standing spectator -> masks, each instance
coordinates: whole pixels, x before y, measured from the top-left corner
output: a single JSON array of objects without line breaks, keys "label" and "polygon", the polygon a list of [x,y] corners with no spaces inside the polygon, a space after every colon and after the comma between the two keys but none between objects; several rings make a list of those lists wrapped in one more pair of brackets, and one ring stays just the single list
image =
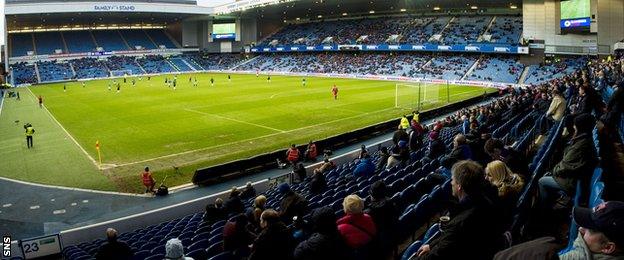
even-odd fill
[{"label": "standing spectator", "polygon": [[597,206],[593,209],[577,207],[573,208],[573,220],[580,226],[578,235],[571,250],[559,256],[560,260],[574,260],[597,259],[613,260],[624,259],[624,202],[616,201],[608,201]]},{"label": "standing spectator", "polygon": [[131,249],[127,244],[123,242],[117,241],[117,231],[112,228],[107,228],[106,232],[107,238],[107,242],[101,246],[95,256],[96,259],[100,260],[100,259],[104,260],[113,259],[128,260],[132,259],[134,254]]},{"label": "standing spectator", "polygon": [[307,172],[305,166],[302,164],[304,163],[300,163],[296,164],[293,170],[293,172],[297,178],[296,182],[303,182],[307,176]]},{"label": "standing spectator", "polygon": [[287,183],[283,183],[278,187],[279,191],[284,197],[280,204],[280,211],[279,215],[284,223],[291,223],[293,216],[303,217],[307,212],[308,203],[304,197],[293,191]]},{"label": "standing spectator", "polygon": [[35,132],[35,130],[30,123],[27,123],[25,126],[25,132],[27,144],[27,148],[29,149],[33,147],[33,136]]},{"label": "standing spectator", "polygon": [[243,213],[245,208],[243,203],[240,197],[240,193],[236,186],[231,189],[231,191],[228,199],[225,203],[224,206],[227,217],[228,216],[237,215],[235,214]]},{"label": "standing spectator", "polygon": [[343,202],[343,208],[346,215],[336,222],[339,231],[348,246],[352,249],[366,251],[365,247],[369,245],[377,233],[377,230],[372,218],[363,212],[364,206],[363,200],[358,195],[348,195]]},{"label": "standing spectator", "polygon": [[325,190],[327,186],[327,184],[324,175],[325,174],[320,171],[316,171],[316,169],[313,173],[309,186],[309,190],[311,194],[319,194]]},{"label": "standing spectator", "polygon": [[293,167],[299,159],[300,152],[299,151],[295,145],[296,144],[292,144],[290,148],[287,150],[286,155],[287,161],[289,161]]},{"label": "standing spectator", "polygon": [[38,97],[38,103],[40,108],[42,108],[43,100],[42,96],[40,94]]},{"label": "standing spectator", "polygon": [[165,252],[166,250],[165,259],[178,260],[192,260],[194,259],[190,257],[186,257],[184,254],[184,248],[181,241],[177,238],[173,238],[169,240],[168,240],[165,246]]},{"label": "standing spectator", "polygon": [[263,230],[262,231],[253,243],[251,253],[249,260],[261,260],[274,259],[287,260],[292,259],[293,251],[295,246],[290,232],[284,223],[280,221],[279,213],[271,209],[267,209],[262,214],[260,223]]},{"label": "standing spectator", "polygon": [[502,236],[502,228],[497,223],[498,217],[492,203],[483,192],[486,184],[484,170],[479,164],[473,161],[465,160],[457,163],[451,169],[452,175],[451,179],[452,195],[460,201],[457,207],[450,210],[450,221],[442,227],[444,231],[441,235],[421,246],[417,253],[419,259],[491,259],[498,249],[499,242],[498,238]]},{"label": "standing spectator", "polygon": [[305,152],[304,153],[305,160],[316,161],[316,157],[318,156],[316,145],[313,141],[310,141],[307,147]]},{"label": "standing spectator", "polygon": [[568,206],[576,190],[577,181],[581,181],[582,192],[581,197],[581,201],[585,202],[589,194],[588,189],[591,176],[598,160],[591,133],[594,127],[595,123],[593,116],[589,114],[579,114],[574,120],[574,135],[565,149],[562,160],[554,166],[551,176],[545,176],[539,179],[539,194],[541,205],[545,207],[552,207],[552,201],[556,200],[558,206]]},{"label": "standing spectator", "polygon": [[226,216],[225,208],[223,206],[223,201],[221,198],[217,198],[213,204],[209,204],[206,206],[206,210],[203,218],[204,222],[211,224],[217,221],[224,219]]},{"label": "standing spectator", "polygon": [[253,197],[256,196],[256,191],[251,182],[247,182],[246,185],[245,189],[243,191],[240,196],[242,200],[243,199],[248,199]]},{"label": "standing spectator", "polygon": [[370,215],[377,228],[378,232],[377,238],[379,250],[375,250],[376,259],[382,259],[386,257],[386,253],[390,251],[392,247],[396,244],[396,233],[398,222],[399,212],[396,205],[387,197],[387,186],[381,181],[377,181],[371,185],[370,190],[371,200],[365,212]]},{"label": "standing spectator", "polygon": [[336,219],[334,211],[328,207],[323,207],[315,210],[312,214],[311,218],[314,232],[308,239],[303,241],[295,248],[294,257],[297,260],[316,260],[320,259],[325,260],[341,260],[346,258],[346,246],[339,233],[336,226]]},{"label": "standing spectator", "polygon": [[142,175],[142,180],[143,184],[146,188],[146,193],[149,192],[154,192],[155,181],[153,178],[149,169],[150,168],[146,166],[143,171],[141,177]]}]

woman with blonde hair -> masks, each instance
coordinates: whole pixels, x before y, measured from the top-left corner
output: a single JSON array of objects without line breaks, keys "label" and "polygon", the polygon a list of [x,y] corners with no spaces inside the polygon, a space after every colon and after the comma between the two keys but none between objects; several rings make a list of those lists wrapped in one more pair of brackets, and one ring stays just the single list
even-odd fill
[{"label": "woman with blonde hair", "polygon": [[497,189],[499,198],[500,206],[505,216],[503,219],[512,220],[513,211],[519,196],[524,186],[524,180],[519,175],[512,172],[505,163],[499,160],[495,160],[487,164],[485,171],[487,180]]}]

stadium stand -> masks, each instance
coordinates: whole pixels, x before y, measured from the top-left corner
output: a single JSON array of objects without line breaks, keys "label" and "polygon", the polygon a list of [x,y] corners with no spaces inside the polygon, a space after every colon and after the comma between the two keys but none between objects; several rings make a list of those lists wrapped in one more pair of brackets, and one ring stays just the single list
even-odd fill
[{"label": "stadium stand", "polygon": [[138,59],[137,60],[140,66],[144,69],[146,73],[165,73],[172,72],[176,71],[168,61],[164,57],[156,55],[149,55]]},{"label": "stadium stand", "polygon": [[166,34],[164,30],[151,29],[149,30],[144,30],[145,32],[151,40],[155,43],[157,47],[161,45],[165,46],[165,47],[170,49],[177,48],[177,46]]},{"label": "stadium stand", "polygon": [[434,57],[431,61],[428,66],[424,66],[422,69],[422,75],[426,78],[431,78],[449,80],[457,80],[461,79],[470,67],[476,62],[477,58],[476,56],[469,56],[440,56]]},{"label": "stadium stand", "polygon": [[487,27],[488,23],[493,19],[489,16],[458,16],[453,19],[443,31],[441,41],[445,44],[467,44],[476,42],[479,36],[484,32]]},{"label": "stadium stand", "polygon": [[21,63],[12,64],[11,66],[13,74],[14,79],[16,84],[33,84],[37,83],[37,78],[35,68],[35,66],[24,62],[19,62]]},{"label": "stadium stand", "polygon": [[104,65],[111,71],[130,71],[134,75],[144,74],[145,72],[139,65],[136,61],[135,57],[127,56],[112,56],[105,61]]},{"label": "stadium stand", "polygon": [[66,80],[72,79],[74,76],[74,74],[69,63],[57,62],[59,61],[41,61],[37,62],[37,65],[41,82],[48,82]]},{"label": "stadium stand", "polygon": [[197,53],[193,54],[186,54],[182,57],[197,69],[210,70],[225,70],[231,68],[242,61],[242,56],[238,54],[204,54]]},{"label": "stadium stand", "polygon": [[143,50],[144,49],[157,49],[157,47],[148,37],[143,30],[131,29],[133,30],[119,30],[122,36],[128,44],[132,50],[136,49],[136,46],[141,46]]},{"label": "stadium stand", "polygon": [[174,67],[177,71],[185,72],[187,71],[191,71],[198,70],[189,66],[192,66],[184,58],[180,57],[169,58],[168,60]]},{"label": "stadium stand", "polygon": [[505,17],[499,16],[494,18],[495,19],[489,32],[491,36],[490,42],[499,43],[518,44],[522,33],[522,17]]},{"label": "stadium stand", "polygon": [[34,36],[37,53],[39,55],[51,54],[55,54],[56,49],[61,50],[62,54],[67,52],[62,40],[60,32],[42,32],[40,33],[33,33]]},{"label": "stadium stand", "polygon": [[118,30],[95,30],[91,32],[95,40],[97,43],[98,47],[102,47],[106,51],[115,51],[128,50],[130,48],[122,38]]},{"label": "stadium stand", "polygon": [[16,34],[11,34],[10,40],[11,51],[12,56],[24,56],[28,55],[28,51],[34,51],[32,33],[20,33]]},{"label": "stadium stand", "polygon": [[530,65],[528,68],[528,73],[527,77],[524,82],[526,84],[537,84],[545,82],[550,80],[554,78],[558,78],[571,73],[578,69],[587,59],[564,59],[563,61],[551,63],[536,65]]},{"label": "stadium stand", "polygon": [[506,83],[517,83],[524,68],[524,66],[518,62],[517,58],[509,57],[493,57],[487,58],[480,59],[478,64],[472,72],[466,79],[470,80],[489,81],[496,81]]},{"label": "stadium stand", "polygon": [[103,62],[97,59],[93,58],[83,58],[79,59],[75,59],[70,61],[76,73],[76,78],[80,79],[99,78],[104,78],[110,76],[110,72],[103,63]]},{"label": "stadium stand", "polygon": [[84,30],[86,31],[67,31],[61,32],[62,36],[65,40],[69,53],[81,53],[95,51],[97,46],[96,45],[93,37],[90,31]]}]

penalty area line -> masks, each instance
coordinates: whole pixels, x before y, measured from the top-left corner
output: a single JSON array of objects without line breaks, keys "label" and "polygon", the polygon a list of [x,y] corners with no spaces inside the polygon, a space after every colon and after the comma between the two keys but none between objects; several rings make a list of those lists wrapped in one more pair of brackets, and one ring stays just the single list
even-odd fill
[{"label": "penalty area line", "polygon": [[283,133],[287,132],[286,131],[262,125],[244,121],[227,117],[215,114],[208,113],[187,108],[185,110],[187,111],[196,113],[204,115],[216,117],[222,119],[231,121],[239,123],[246,124],[271,130]]}]

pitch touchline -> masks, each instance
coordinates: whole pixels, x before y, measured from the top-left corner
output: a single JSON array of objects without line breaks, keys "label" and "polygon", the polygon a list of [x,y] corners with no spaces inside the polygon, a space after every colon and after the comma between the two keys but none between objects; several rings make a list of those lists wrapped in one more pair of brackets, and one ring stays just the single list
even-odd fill
[{"label": "pitch touchline", "polygon": [[372,114],[383,112],[395,109],[394,107],[380,110],[361,114],[349,117],[342,118],[318,124],[303,127],[285,131],[266,135],[252,138],[245,139],[217,145],[213,146],[196,149],[173,154],[166,155],[138,161],[120,164],[115,165],[119,167],[137,164],[141,164],[146,162],[187,154],[212,149],[219,147],[226,146],[238,143],[246,142],[254,140],[273,136],[281,134],[288,133],[310,128],[333,123],[351,119]]},{"label": "pitch touchline", "polygon": [[283,133],[286,132],[286,131],[270,127],[253,123],[240,120],[227,117],[218,115],[195,110],[186,108],[185,110],[190,112],[194,112],[200,114],[211,116],[219,118],[236,122],[246,124],[263,128],[279,132]]},{"label": "pitch touchline", "polygon": [[[60,123],[47,108],[44,104],[43,107],[47,113],[53,120],[65,133],[79,148],[96,167],[99,168],[99,167],[96,160],[87,153],[87,152],[74,138]],[[28,91],[31,95],[35,102],[37,102],[37,99],[33,92],[27,86]]]}]

